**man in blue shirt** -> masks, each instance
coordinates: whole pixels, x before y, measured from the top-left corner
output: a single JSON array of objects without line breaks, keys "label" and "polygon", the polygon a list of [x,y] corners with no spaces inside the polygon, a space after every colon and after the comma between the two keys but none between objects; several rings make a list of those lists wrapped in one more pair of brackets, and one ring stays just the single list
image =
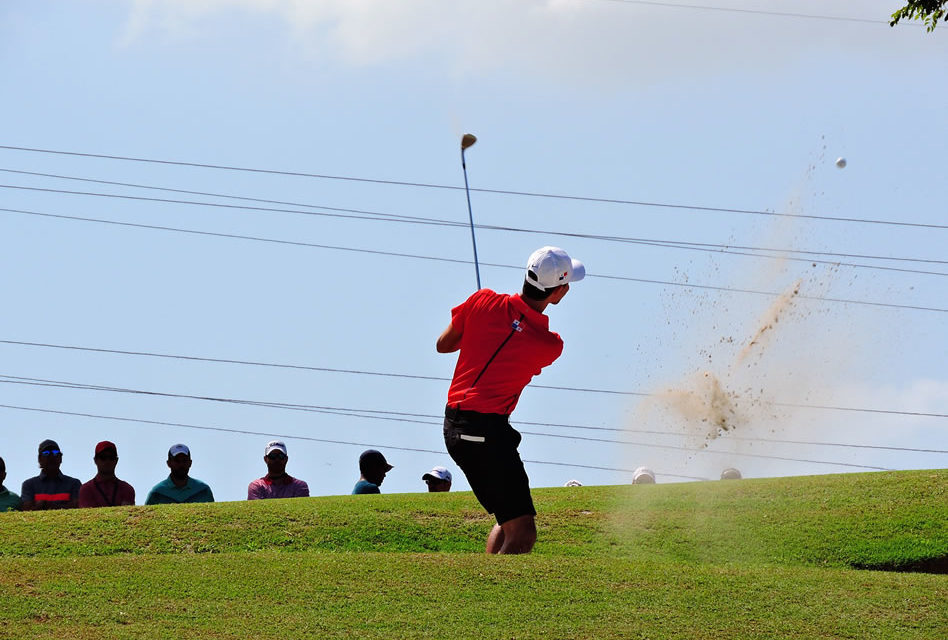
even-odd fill
[{"label": "man in blue shirt", "polygon": [[169,477],[155,485],[149,493],[145,501],[145,505],[205,502],[214,502],[214,498],[210,487],[202,481],[188,476],[192,463],[189,447],[183,444],[175,444],[169,449],[167,464],[170,470]]},{"label": "man in blue shirt", "polygon": [[359,460],[359,466],[361,475],[352,492],[353,495],[360,494],[380,494],[379,484],[381,485],[388,471],[393,468],[379,451],[370,449],[361,454]]}]

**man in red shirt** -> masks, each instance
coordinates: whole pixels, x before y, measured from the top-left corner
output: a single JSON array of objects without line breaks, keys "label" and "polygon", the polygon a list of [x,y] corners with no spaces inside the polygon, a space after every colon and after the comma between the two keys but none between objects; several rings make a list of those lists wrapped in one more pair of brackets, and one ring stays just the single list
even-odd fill
[{"label": "man in red shirt", "polygon": [[535,251],[528,260],[522,293],[518,295],[499,294],[482,288],[452,310],[451,322],[437,340],[436,348],[439,353],[460,352],[448,396],[444,425],[444,437],[448,452],[465,474],[475,495],[488,512],[494,514],[497,522],[488,536],[486,551],[490,553],[528,553],[536,542],[535,510],[530,493],[528,478],[517,449],[522,437],[508,422],[524,387],[562,353],[563,343],[559,335],[549,330],[549,319],[543,312],[548,305],[559,303],[569,290],[569,283],[583,279],[586,267],[559,248],[547,246]]},{"label": "man in red shirt", "polygon": [[109,441],[101,441],[95,447],[93,461],[98,469],[95,477],[80,487],[78,504],[80,508],[87,508],[135,505],[135,492],[132,486],[116,477],[115,470],[118,460],[117,449],[115,444]]}]

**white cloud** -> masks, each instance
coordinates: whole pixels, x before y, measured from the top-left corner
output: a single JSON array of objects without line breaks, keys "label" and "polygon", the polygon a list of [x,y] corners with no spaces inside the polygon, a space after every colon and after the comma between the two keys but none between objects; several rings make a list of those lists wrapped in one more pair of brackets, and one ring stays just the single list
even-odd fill
[{"label": "white cloud", "polygon": [[[910,27],[897,32],[880,25],[743,13],[712,11],[604,0],[464,0],[453,2],[434,0],[184,0],[136,0],[120,40],[125,45],[156,38],[180,42],[215,39],[223,17],[251,19],[267,16],[283,22],[296,53],[315,60],[357,66],[400,65],[416,61],[455,74],[478,74],[506,72],[518,77],[540,76],[580,78],[609,82],[658,81],[671,76],[704,75],[751,68],[764,72],[824,49],[830,57],[857,46],[862,54],[885,55],[886,47],[904,44],[904,37],[926,38],[944,50],[945,39],[932,38]],[[764,3],[731,0],[731,4],[713,3],[718,6],[825,15],[832,11],[821,2],[807,1]],[[851,0],[833,6],[837,15],[884,20],[892,8],[882,0],[868,2]],[[251,37],[244,46],[255,46]]]}]

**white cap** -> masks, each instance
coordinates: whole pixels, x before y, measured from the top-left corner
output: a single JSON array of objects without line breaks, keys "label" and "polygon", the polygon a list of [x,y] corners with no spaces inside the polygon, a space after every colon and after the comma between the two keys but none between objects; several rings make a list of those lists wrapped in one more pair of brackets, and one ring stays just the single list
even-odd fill
[{"label": "white cap", "polygon": [[571,479],[564,484],[565,487],[579,487],[583,486],[581,482],[575,479]]},{"label": "white cap", "polygon": [[190,450],[186,445],[182,444],[176,444],[171,446],[168,453],[168,457],[172,458],[179,454],[184,454],[190,457]]},{"label": "white cap", "polygon": [[642,466],[636,469],[633,474],[633,484],[655,484],[655,475],[653,471],[647,467]]},{"label": "white cap", "polygon": [[452,480],[452,476],[449,470],[442,466],[435,466],[432,470],[426,473],[422,476],[422,480],[432,479],[436,479],[449,482]]},{"label": "white cap", "polygon": [[724,480],[742,479],[742,476],[739,470],[735,468],[728,468],[723,470],[720,477]]},{"label": "white cap", "polygon": [[281,451],[283,454],[288,456],[287,448],[284,442],[276,440],[268,442],[265,448],[265,456],[270,454],[272,451],[277,450]]},{"label": "white cap", "polygon": [[526,281],[538,289],[545,291],[566,284],[582,280],[585,276],[585,268],[582,262],[571,258],[564,250],[557,247],[547,246],[537,250],[529,257],[526,267]]}]

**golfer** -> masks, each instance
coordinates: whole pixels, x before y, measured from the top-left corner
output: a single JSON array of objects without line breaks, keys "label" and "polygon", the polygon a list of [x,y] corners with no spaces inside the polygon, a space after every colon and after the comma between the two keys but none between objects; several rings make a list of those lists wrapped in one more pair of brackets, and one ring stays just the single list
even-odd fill
[{"label": "golfer", "polygon": [[528,260],[522,293],[518,295],[499,294],[482,288],[452,310],[451,322],[437,340],[436,349],[441,353],[460,351],[448,396],[444,425],[444,435],[447,451],[464,473],[477,499],[498,521],[487,538],[486,553],[514,554],[530,552],[536,540],[535,511],[525,470],[517,449],[522,437],[508,422],[523,389],[534,376],[560,356],[564,344],[559,335],[549,330],[549,319],[543,312],[549,304],[558,304],[569,291],[569,284],[583,279],[586,267],[559,248],[547,246],[535,251]]}]

